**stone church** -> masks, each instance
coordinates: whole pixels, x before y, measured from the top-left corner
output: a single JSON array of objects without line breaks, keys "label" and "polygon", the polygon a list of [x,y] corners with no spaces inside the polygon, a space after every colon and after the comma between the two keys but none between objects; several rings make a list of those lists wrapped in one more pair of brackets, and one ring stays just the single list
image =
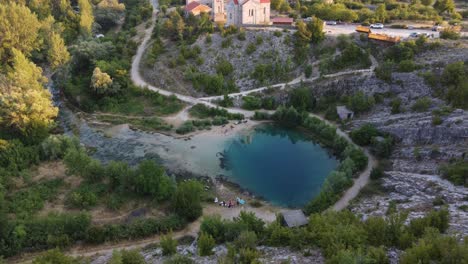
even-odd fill
[{"label": "stone church", "polygon": [[190,13],[194,15],[198,15],[202,12],[206,12],[210,14],[214,22],[222,22],[227,24],[225,25],[234,25],[238,26],[245,25],[261,25],[270,24],[270,0],[186,0],[185,12]]}]

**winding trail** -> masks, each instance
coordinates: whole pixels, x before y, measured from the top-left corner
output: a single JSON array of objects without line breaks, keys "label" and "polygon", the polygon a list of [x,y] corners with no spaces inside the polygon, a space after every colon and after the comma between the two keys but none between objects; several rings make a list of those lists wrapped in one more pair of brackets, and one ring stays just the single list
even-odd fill
[{"label": "winding trail", "polygon": [[[198,98],[175,93],[159,88],[147,83],[142,77],[140,73],[140,63],[151,37],[156,21],[158,4],[157,0],[150,0],[154,9],[151,19],[151,26],[145,29],[143,38],[132,61],[131,74],[131,79],[136,86],[145,87],[166,96],[173,95],[180,100],[190,105],[176,115],[168,118],[183,120],[188,119],[188,108],[192,105],[201,103],[209,107],[220,107],[210,102],[213,100],[222,99],[222,96],[217,96]],[[97,246],[77,245],[65,252],[68,255],[76,257],[81,256],[89,257],[89,256],[110,254],[115,250],[142,248],[159,242],[162,235],[155,235],[147,238],[135,241],[124,241],[117,243],[110,243]],[[364,149],[365,153],[368,158],[368,166],[354,181],[354,183],[330,209],[338,211],[344,209],[349,205],[350,201],[358,195],[361,188],[365,186],[369,181],[371,169],[377,164],[377,160],[370,154],[368,150]],[[371,56],[372,65],[369,69],[365,69],[346,71],[307,79],[302,76],[296,78],[290,82],[277,84],[270,87],[264,87],[242,92],[229,94],[228,97],[233,97],[244,96],[256,92],[260,92],[269,88],[283,89],[288,85],[298,84],[302,81],[312,81],[322,78],[332,78],[350,74],[365,73],[363,74],[372,73],[377,66],[377,61]],[[240,207],[227,212],[218,206],[206,205],[203,212],[204,216],[209,215],[218,214],[227,219],[238,215],[241,209]],[[193,236],[197,236],[200,226],[201,218],[181,230],[173,233],[173,238],[180,238],[187,235]],[[265,210],[261,208],[254,208],[247,206],[241,210],[251,211],[267,222],[275,221],[275,212]],[[25,254],[16,258],[8,259],[8,263],[30,263],[41,252],[36,252],[29,254]],[[240,113],[247,117],[252,117],[255,112],[237,108],[224,108],[231,113]],[[347,133],[337,127],[337,133],[353,144]],[[320,119],[328,124],[335,125],[321,116],[315,114],[309,113],[309,115]],[[111,114],[100,113],[103,115],[113,115]]]},{"label": "winding trail", "polygon": [[[158,10],[158,4],[157,0],[151,0],[154,10],[151,19],[151,26],[144,31],[145,35],[137,50],[137,52],[132,61],[131,78],[135,85],[147,88],[151,90],[167,96],[173,95],[180,100],[192,105],[201,103],[209,107],[220,107],[210,102],[213,100],[222,99],[223,96],[217,96],[198,98],[193,97],[171,92],[154,86],[146,82],[142,77],[140,71],[141,60],[148,45],[157,18]],[[367,149],[363,149],[368,158],[368,166],[354,181],[353,186],[348,189],[343,195],[340,200],[331,207],[332,210],[341,210],[347,207],[352,199],[354,199],[359,193],[360,189],[368,183],[370,177],[370,173],[372,169],[377,163],[376,159],[371,155]],[[269,88],[283,89],[288,85],[296,84],[302,81],[313,81],[322,78],[332,78],[350,74],[357,74],[361,73],[368,74],[372,73],[378,65],[377,59],[370,55],[371,63],[370,68],[364,69],[345,71],[307,79],[300,76],[289,82],[277,84],[270,87],[263,87],[243,92],[227,94],[231,97],[245,96],[251,93],[260,92]],[[240,113],[247,117],[252,117],[256,112],[237,108],[224,108],[231,113]],[[350,142],[354,144],[347,134],[337,126],[337,133],[342,136]],[[321,116],[310,113],[310,116],[316,117],[329,124],[335,125]],[[188,119],[188,115],[184,114],[179,115]]]}]

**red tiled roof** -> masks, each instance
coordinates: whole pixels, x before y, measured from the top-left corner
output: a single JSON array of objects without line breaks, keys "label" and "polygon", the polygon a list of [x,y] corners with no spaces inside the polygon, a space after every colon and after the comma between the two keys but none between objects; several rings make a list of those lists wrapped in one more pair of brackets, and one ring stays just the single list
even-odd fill
[{"label": "red tiled roof", "polygon": [[270,0],[260,0],[260,3],[270,3]]},{"label": "red tiled roof", "polygon": [[192,10],[200,5],[201,4],[196,1],[194,1],[185,6],[185,10],[188,12],[192,11]]},{"label": "red tiled roof", "polygon": [[239,4],[238,0],[233,0],[234,4],[237,5]]}]

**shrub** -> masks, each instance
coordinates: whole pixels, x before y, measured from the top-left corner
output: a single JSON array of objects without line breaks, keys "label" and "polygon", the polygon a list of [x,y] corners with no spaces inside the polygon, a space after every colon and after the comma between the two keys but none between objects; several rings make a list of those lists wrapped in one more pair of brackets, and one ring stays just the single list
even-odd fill
[{"label": "shrub", "polygon": [[248,44],[248,45],[246,49],[246,53],[249,55],[250,55],[256,51],[256,45],[252,43]]},{"label": "shrub", "polygon": [[161,244],[162,251],[163,255],[165,255],[166,256],[175,254],[177,251],[177,241],[172,238],[172,234],[167,234],[169,235],[162,236],[160,244]]},{"label": "shrub", "polygon": [[5,168],[9,173],[15,174],[21,171],[30,167],[30,166],[39,162],[39,153],[36,147],[32,146],[26,146],[18,140],[5,141],[0,139],[0,167]]},{"label": "shrub", "polygon": [[372,180],[377,180],[383,177],[384,175],[383,169],[379,167],[374,167],[371,172],[370,177]]},{"label": "shrub", "polygon": [[213,254],[213,251],[212,251],[215,245],[215,241],[211,235],[205,233],[201,233],[201,234],[198,240],[198,252],[200,256],[208,256]]},{"label": "shrub", "polygon": [[120,252],[121,256],[121,262],[117,262],[117,263],[128,264],[146,264],[146,261],[145,261],[143,256],[136,250],[123,250]]},{"label": "shrub", "polygon": [[419,66],[415,64],[413,60],[402,60],[398,65],[398,71],[401,72],[411,72],[417,69],[418,67]]},{"label": "shrub", "polygon": [[371,139],[379,135],[379,132],[375,126],[371,124],[367,123],[360,127],[360,128],[352,130],[350,134],[351,139],[356,143],[363,146],[368,145],[371,143]]},{"label": "shrub", "polygon": [[84,172],[86,167],[90,164],[92,159],[86,154],[84,150],[80,149],[69,149],[66,154],[64,158],[64,162],[67,168],[67,174],[82,176]]},{"label": "shrub", "polygon": [[251,249],[247,248],[245,249],[241,249],[239,252],[239,263],[257,263],[256,261],[259,256],[259,254],[255,249]]},{"label": "shrub", "polygon": [[33,260],[33,264],[69,264],[80,263],[71,257],[67,256],[64,254],[58,249],[53,249],[41,254]]},{"label": "shrub", "polygon": [[424,97],[419,99],[418,99],[411,107],[413,111],[419,112],[423,112],[427,111],[430,107],[432,103],[432,100],[428,97]]},{"label": "shrub", "polygon": [[195,126],[194,126],[192,121],[185,121],[181,126],[176,129],[176,133],[179,134],[186,134],[195,131]]},{"label": "shrub", "polygon": [[305,67],[304,72],[306,78],[310,78],[312,74],[312,65],[309,64]]},{"label": "shrub", "polygon": [[222,49],[223,48],[227,48],[231,46],[232,44],[232,38],[228,37],[229,38],[224,39],[221,44]]},{"label": "shrub", "polygon": [[260,109],[262,106],[262,102],[260,98],[252,96],[245,96],[241,99],[243,99],[243,103],[242,108],[249,110],[253,110]]},{"label": "shrub", "polygon": [[234,70],[234,68],[232,64],[228,61],[226,59],[222,59],[217,63],[216,68],[216,72],[221,75],[226,76],[230,75]]},{"label": "shrub", "polygon": [[90,188],[85,186],[85,187],[80,188],[71,192],[67,195],[66,202],[66,203],[69,207],[81,209],[87,209],[92,207],[96,205],[98,199],[96,193],[93,192]]},{"label": "shrub", "polygon": [[41,159],[46,160],[55,160],[64,158],[65,155],[68,149],[79,149],[80,147],[78,138],[73,137],[69,137],[65,135],[52,135],[47,138],[41,143],[40,148]]},{"label": "shrub", "polygon": [[195,264],[195,262],[189,257],[180,255],[176,255],[172,257],[164,262],[164,264]]},{"label": "shrub", "polygon": [[281,106],[278,109],[273,115],[272,118],[281,125],[287,127],[295,127],[301,124],[302,124],[302,119],[303,119],[302,115],[298,113],[296,109],[293,107],[286,108]]},{"label": "shrub", "polygon": [[376,77],[388,83],[389,83],[392,81],[393,63],[389,61],[387,61],[382,64],[378,66],[375,70]]},{"label": "shrub", "polygon": [[435,126],[441,125],[443,122],[442,118],[438,115],[433,115],[432,118],[432,125]]},{"label": "shrub", "polygon": [[201,223],[200,228],[200,232],[203,233],[210,235],[215,239],[217,243],[221,243],[225,242],[225,225],[219,215],[212,215],[214,216],[210,216],[204,217]]},{"label": "shrub", "polygon": [[189,221],[195,220],[202,214],[201,195],[203,190],[203,186],[198,182],[193,180],[188,180],[190,181],[183,182],[179,184],[174,196],[172,204],[174,211],[181,217]]},{"label": "shrub", "polygon": [[440,32],[440,38],[443,39],[447,39],[456,40],[460,38],[460,34],[457,32],[449,29],[445,29]]},{"label": "shrub", "polygon": [[246,39],[246,33],[243,29],[242,32],[241,30],[237,36],[238,40],[245,41]]},{"label": "shrub", "polygon": [[457,185],[463,185],[467,186],[468,184],[468,163],[467,161],[459,160],[461,161],[456,161],[450,164],[445,164],[440,167],[440,171],[442,172],[442,176],[447,179],[453,183]]},{"label": "shrub", "polygon": [[401,106],[402,100],[400,98],[396,98],[391,101],[391,114],[397,114],[402,112]]},{"label": "shrub", "polygon": [[251,118],[254,120],[269,120],[271,117],[269,113],[265,112],[255,111],[254,116]]},{"label": "shrub", "polygon": [[235,241],[236,248],[241,249],[255,249],[257,244],[257,236],[255,232],[249,231],[243,231],[238,237]]},{"label": "shrub", "polygon": [[368,111],[374,106],[375,102],[375,100],[373,96],[369,96],[365,95],[362,91],[359,91],[348,98],[347,102],[347,106],[351,109],[356,113],[362,113]]},{"label": "shrub", "polygon": [[309,111],[314,109],[316,104],[316,100],[311,91],[311,90],[308,89],[304,87],[302,88],[297,88],[292,90],[289,94],[289,104],[299,111]]}]

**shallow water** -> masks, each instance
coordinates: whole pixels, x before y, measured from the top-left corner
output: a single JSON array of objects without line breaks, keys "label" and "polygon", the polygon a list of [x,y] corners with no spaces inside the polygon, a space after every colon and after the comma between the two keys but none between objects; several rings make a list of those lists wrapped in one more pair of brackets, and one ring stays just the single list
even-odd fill
[{"label": "shallow water", "polygon": [[213,133],[204,133],[193,136],[190,140],[179,139],[157,133],[151,133],[133,130],[124,125],[114,127],[108,130],[92,124],[78,117],[62,103],[58,94],[51,85],[55,103],[60,109],[59,121],[67,134],[77,134],[81,143],[94,149],[93,156],[105,163],[112,160],[124,161],[132,165],[138,164],[141,160],[152,159],[161,163],[171,172],[179,174],[190,174],[213,177],[220,175],[226,176],[246,189],[276,205],[292,207],[301,207],[317,195],[327,175],[338,165],[338,161],[319,145],[315,143],[298,131],[283,129],[273,125],[261,125],[253,129],[241,131],[233,135],[228,135]]},{"label": "shallow water", "polygon": [[303,134],[294,130],[288,130],[272,125],[264,125],[257,128],[247,136],[240,136],[226,143],[226,156],[227,164],[231,172],[232,179],[244,187],[274,204],[289,207],[301,207],[318,194],[325,179],[330,172],[337,167],[338,161],[323,148],[309,139]]}]

